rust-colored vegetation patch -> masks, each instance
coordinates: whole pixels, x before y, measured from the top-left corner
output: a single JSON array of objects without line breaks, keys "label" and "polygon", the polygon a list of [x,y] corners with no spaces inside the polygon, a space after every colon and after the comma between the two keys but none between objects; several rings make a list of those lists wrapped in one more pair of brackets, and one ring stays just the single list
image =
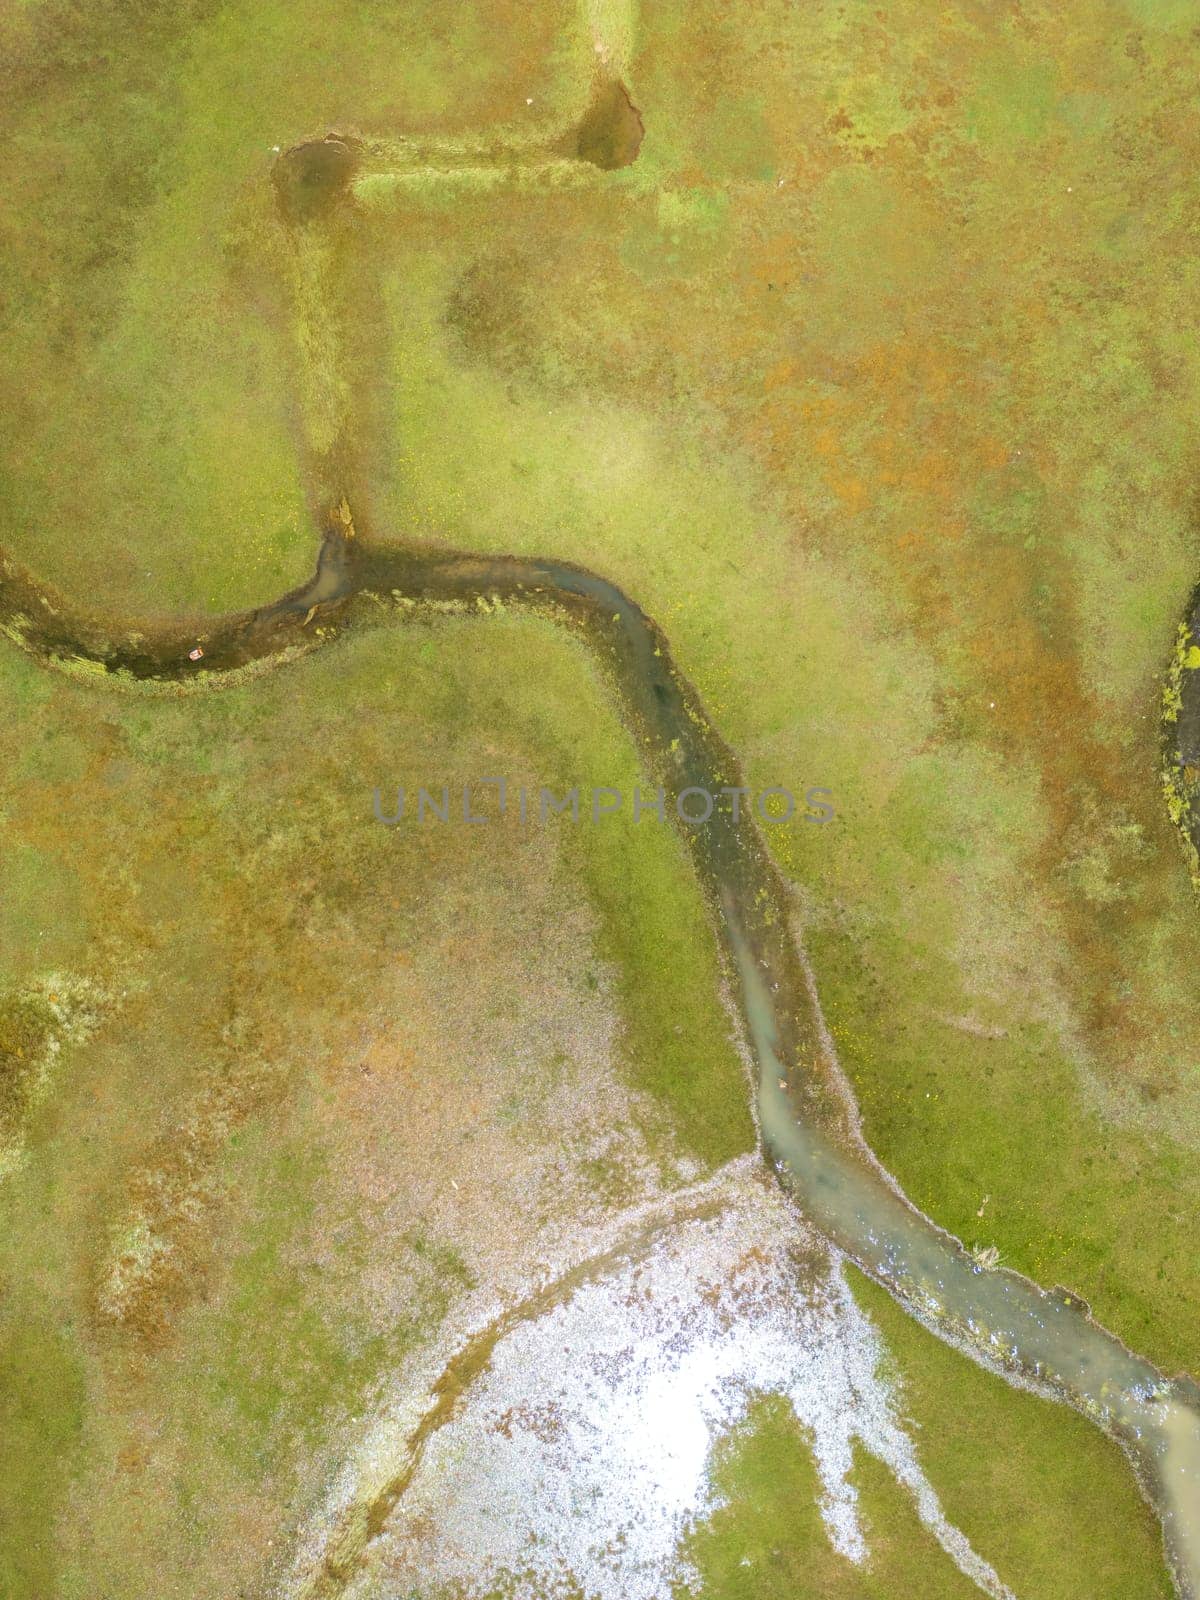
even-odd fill
[{"label": "rust-colored vegetation patch", "polygon": [[126,1175],[124,1201],[109,1225],[109,1242],[98,1254],[92,1306],[97,1326],[117,1329],[150,1352],[167,1344],[180,1309],[204,1294],[213,1264],[224,1187],[219,1165],[232,1135],[251,1117],[276,1102],[286,1090],[280,1070],[257,1058],[249,1044],[230,1053],[204,1084],[184,1121],[156,1140]]},{"label": "rust-colored vegetation patch", "polygon": [[79,1044],[93,1032],[98,1023],[103,1003],[100,992],[87,982],[61,973],[0,996],[0,1181],[20,1151],[27,1120],[36,1103],[51,1087],[52,1075],[64,1045]]}]

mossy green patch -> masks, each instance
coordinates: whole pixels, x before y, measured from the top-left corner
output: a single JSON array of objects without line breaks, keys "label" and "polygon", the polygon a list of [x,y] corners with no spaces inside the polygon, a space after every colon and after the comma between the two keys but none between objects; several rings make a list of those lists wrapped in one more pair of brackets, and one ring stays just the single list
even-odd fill
[{"label": "mossy green patch", "polygon": [[81,958],[86,950],[87,927],[82,927],[78,884],[67,867],[52,854],[13,836],[0,818],[0,835],[9,832],[5,856],[5,892],[0,901],[0,971],[23,976],[36,966],[65,964]]},{"label": "mossy green patch", "polygon": [[54,1016],[47,997],[39,994],[18,992],[0,998],[0,1144],[5,1143],[24,1116],[32,1087],[54,1028]]},{"label": "mossy green patch", "polygon": [[406,1315],[383,1333],[372,1329],[355,1303],[353,1288],[366,1265],[362,1239],[350,1228],[341,1235],[336,1265],[302,1259],[312,1208],[325,1175],[319,1154],[304,1148],[270,1146],[259,1129],[255,1137],[239,1143],[235,1162],[257,1188],[259,1200],[245,1223],[245,1237],[253,1242],[230,1262],[230,1288],[219,1315],[197,1330],[201,1381],[189,1398],[196,1426],[203,1434],[213,1416],[225,1418],[220,1437],[239,1471],[252,1481],[277,1470],[288,1456],[319,1448],[328,1432],[362,1407],[377,1381],[438,1328],[454,1296],[472,1283],[457,1250],[418,1228],[402,1241],[413,1259],[418,1286]]},{"label": "mossy green patch", "polygon": [[1033,142],[1043,136],[1054,113],[1059,95],[1054,65],[1044,60],[1022,60],[1015,55],[1007,59],[1000,57],[988,63],[976,81],[966,116],[967,135],[990,147]]},{"label": "mossy green patch", "polygon": [[680,1584],[674,1591],[677,1600],[890,1600],[899,1593],[916,1592],[933,1600],[967,1600],[979,1591],[960,1573],[919,1520],[911,1497],[885,1466],[859,1449],[853,1473],[869,1556],[858,1566],[834,1549],[819,1510],[820,1484],[805,1433],[785,1399],[776,1396],[756,1401],[744,1422],[718,1442],[711,1470],[718,1508],[684,1540],[682,1552],[701,1574],[700,1584]]},{"label": "mossy green patch", "polygon": [[919,1460],[938,1492],[945,1513],[1016,1594],[1058,1600],[1167,1600],[1172,1593],[1155,1516],[1139,1495],[1120,1449],[1074,1412],[1015,1389],[932,1338],[876,1286],[851,1269],[853,1291],[882,1332],[890,1353],[889,1376],[899,1385],[903,1409],[915,1427]]},{"label": "mossy green patch", "polygon": [[73,1491],[76,1449],[84,1426],[85,1386],[81,1363],[67,1334],[30,1308],[23,1296],[12,1296],[0,1313],[0,1435],[4,1442],[4,1466],[0,1476],[0,1572],[3,1576],[3,1592],[18,1600],[55,1594],[59,1569],[56,1515]]},{"label": "mossy green patch", "polygon": [[[812,954],[830,1027],[858,1087],[867,1137],[885,1165],[903,1170],[907,1193],[967,1244],[995,1245],[1003,1261],[1046,1285],[1088,1286],[1096,1318],[1172,1371],[1193,1362],[1197,1253],[1185,1219],[1199,1198],[1193,1165],[1181,1149],[1128,1128],[1118,1132],[1102,1114],[1080,1101],[1076,1064],[1063,1055],[1053,1032],[1038,1024],[1008,1031],[991,1011],[964,1015],[948,992],[946,976],[928,956],[911,962],[912,992],[927,997],[925,1019],[919,1027],[893,1004],[879,976],[900,953],[880,929],[857,940],[831,930],[817,939]],[[1156,1205],[1154,1195],[1174,1194],[1171,1207]]]}]

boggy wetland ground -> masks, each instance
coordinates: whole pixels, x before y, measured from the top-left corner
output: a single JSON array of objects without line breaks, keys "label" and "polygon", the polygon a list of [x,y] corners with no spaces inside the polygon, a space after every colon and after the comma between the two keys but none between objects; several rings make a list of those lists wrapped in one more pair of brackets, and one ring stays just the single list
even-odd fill
[{"label": "boggy wetland ground", "polygon": [[[837,824],[770,835],[796,891],[816,980],[874,1150],[933,1219],[1046,1284],[1061,1282],[1165,1370],[1195,1369],[1198,1086],[1191,1047],[1198,911],[1157,784],[1159,684],[1196,571],[1193,295],[1196,41],[1185,6],[1047,7],[645,7],[625,73],[647,129],[637,164],[584,188],[367,188],[345,227],[357,267],[336,276],[349,395],[313,393],[322,352],[295,356],[296,281],[270,191],[272,149],[329,129],[452,140],[566,119],[586,94],[592,45],[567,6],[21,6],[3,17],[3,545],[84,608],[163,619],[267,602],[310,573],[322,509],[302,471],[316,417],[353,415],[354,469],[373,526],[408,539],[577,560],[615,580],[658,620],[752,784],[834,789]],[[380,1406],[476,1321],[632,1207],[702,1180],[754,1144],[747,1091],[700,897],[666,829],[382,830],[369,814],[372,785],[480,776],[633,788],[637,762],[582,651],[537,619],[447,620],[353,640],[216,695],[141,698],[0,653],[4,1175],[0,1182],[0,1594],[271,1594],[289,1582],[295,1549]],[[1157,1530],[1116,1450],[1079,1420],[978,1372],[853,1276],[925,1472],[976,1550],[1020,1596],[1166,1595]],[[712,1595],[977,1593],[937,1548],[875,1456],[854,1460],[870,1557],[859,1567],[828,1543],[817,1508],[811,1436],[768,1399],[724,1437],[686,1554]]]}]

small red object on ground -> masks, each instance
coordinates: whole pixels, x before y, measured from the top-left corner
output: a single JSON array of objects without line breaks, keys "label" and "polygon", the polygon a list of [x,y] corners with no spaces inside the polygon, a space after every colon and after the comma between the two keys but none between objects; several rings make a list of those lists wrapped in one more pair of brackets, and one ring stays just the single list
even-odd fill
[{"label": "small red object on ground", "polygon": [[188,660],[196,661],[202,658],[204,653],[201,647],[198,646],[189,652]]}]

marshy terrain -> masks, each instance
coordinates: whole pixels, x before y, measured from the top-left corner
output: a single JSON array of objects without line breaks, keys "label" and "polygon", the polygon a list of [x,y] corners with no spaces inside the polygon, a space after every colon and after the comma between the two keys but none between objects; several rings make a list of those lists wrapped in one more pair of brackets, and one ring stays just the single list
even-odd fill
[{"label": "marshy terrain", "polygon": [[[705,896],[669,829],[385,831],[370,816],[372,785],[437,773],[453,786],[488,772],[633,788],[644,762],[579,635],[489,598],[489,564],[398,629],[389,584],[358,584],[392,626],[346,631],[338,560],[305,589],[319,538],[369,575],[375,538],[600,571],[645,610],[751,785],[833,788],[837,824],[768,838],[869,1146],[922,1210],[979,1253],[1089,1302],[1098,1320],[1166,1373],[1195,1368],[1197,1082],[1189,1045],[1197,911],[1158,785],[1159,686],[1196,568],[1189,422],[1199,375],[1189,327],[1196,42],[1183,9],[1147,4],[889,13],[763,4],[735,21],[718,7],[593,8],[590,33],[568,6],[190,8],[67,8],[48,0],[5,17],[4,317],[3,546],[52,591],[5,571],[11,633],[76,659],[62,675],[7,647],[0,658],[2,725],[0,1404],[13,1450],[0,1478],[0,1573],[15,1595],[273,1593],[288,1588],[366,1434],[496,1309],[604,1242],[621,1217],[702,1184],[756,1144],[747,1081]],[[851,1276],[945,1513],[1015,1594],[1168,1594],[1156,1526],[1115,1446],[1079,1419],[972,1367]],[[971,1589],[872,1455],[853,1467],[868,1530],[865,1566],[821,1531],[810,1434],[769,1399],[731,1425],[710,1463],[718,1499],[692,1508],[675,1581],[715,1593],[792,1594],[819,1549],[821,1594]],[[275,206],[268,177],[318,140],[333,202]],[[283,648],[280,670],[244,669],[216,695],[188,688]],[[294,596],[232,631],[217,617]],[[366,1583],[355,1557],[325,1578]]]}]

